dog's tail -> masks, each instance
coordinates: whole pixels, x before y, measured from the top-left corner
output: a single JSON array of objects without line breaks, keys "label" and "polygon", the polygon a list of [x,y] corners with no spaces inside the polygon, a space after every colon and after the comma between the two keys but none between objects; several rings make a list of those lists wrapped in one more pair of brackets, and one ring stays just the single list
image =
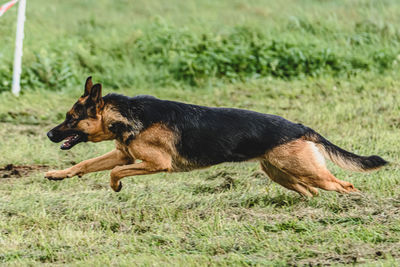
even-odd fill
[{"label": "dog's tail", "polygon": [[355,171],[364,172],[375,170],[380,168],[388,164],[388,162],[382,158],[378,156],[374,155],[370,156],[360,156],[353,153],[347,151],[333,144],[318,133],[311,129],[305,136],[306,140],[310,141],[316,144],[324,156],[342,168]]}]

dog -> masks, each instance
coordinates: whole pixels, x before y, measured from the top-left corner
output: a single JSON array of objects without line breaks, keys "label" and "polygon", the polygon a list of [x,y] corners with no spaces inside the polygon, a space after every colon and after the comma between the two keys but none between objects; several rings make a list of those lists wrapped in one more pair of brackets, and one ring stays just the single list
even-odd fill
[{"label": "dog", "polygon": [[98,142],[108,140],[115,140],[116,148],[105,155],[84,161],[67,169],[47,172],[44,176],[52,181],[104,170],[110,170],[110,186],[116,193],[122,189],[121,179],[128,176],[155,174],[161,172],[176,172],[189,171],[227,162],[259,161],[263,171],[275,182],[306,197],[317,195],[319,189],[344,193],[358,191],[351,183],[337,179],[326,167],[325,158],[329,159],[342,168],[363,172],[377,169],[389,163],[378,156],[360,156],[347,151],[333,144],[312,129],[301,124],[297,124],[278,116],[240,109],[208,107],[163,100],[151,96],[143,95],[129,97],[117,94],[109,94],[103,97],[101,84],[92,84],[92,77],[87,77],[84,93],[67,113],[65,121],[48,132],[47,136],[53,142],[63,142],[60,149],[67,150],[82,142]]}]

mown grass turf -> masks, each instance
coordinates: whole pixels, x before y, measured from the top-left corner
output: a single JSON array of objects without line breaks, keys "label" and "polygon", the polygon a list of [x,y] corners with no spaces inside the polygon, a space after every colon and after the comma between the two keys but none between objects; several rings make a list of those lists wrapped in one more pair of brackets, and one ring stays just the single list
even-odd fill
[{"label": "mown grass turf", "polygon": [[[80,265],[118,264],[127,265],[133,261],[139,264],[206,265],[210,263],[231,264],[327,264],[377,261],[390,264],[399,258],[400,231],[399,200],[400,181],[396,165],[370,174],[351,173],[329,165],[336,176],[351,182],[362,191],[361,195],[341,195],[329,192],[321,192],[321,196],[306,200],[270,181],[258,171],[259,167],[254,163],[225,164],[205,170],[176,174],[160,174],[148,176],[125,178],[123,190],[117,194],[110,190],[108,171],[57,182],[44,180],[43,173],[33,173],[27,177],[0,180],[1,261],[5,263],[24,264],[43,262],[52,263],[72,263]],[[147,93],[165,98],[221,106],[232,106],[279,114],[312,127],[340,146],[361,154],[378,154],[393,162],[398,162],[397,141],[398,113],[397,90],[399,83],[393,79],[376,76],[352,80],[318,80],[287,82],[273,80],[222,86],[218,88],[206,88],[201,92],[172,88],[150,89],[124,89],[118,92],[128,94]],[[93,144],[81,144],[67,152],[59,150],[58,145],[47,140],[45,134],[60,118],[81,92],[81,88],[58,93],[43,91],[26,92],[19,100],[8,94],[2,94],[0,113],[2,120],[0,131],[0,165],[13,164],[45,164],[53,168],[65,168],[78,161],[104,153],[113,147],[112,142]]]},{"label": "mown grass turf", "polygon": [[[62,151],[47,139],[46,132],[64,119],[65,113],[82,93],[84,80],[89,75],[94,75],[94,81],[104,83],[104,93],[117,92],[128,95],[151,94],[158,97],[204,105],[236,107],[280,115],[311,127],[339,146],[363,155],[377,154],[394,163],[377,172],[362,174],[345,171],[330,163],[329,167],[337,177],[351,182],[362,191],[360,195],[342,195],[324,191],[316,198],[304,199],[272,182],[260,172],[257,163],[224,164],[207,169],[188,173],[166,174],[125,178],[123,190],[117,194],[110,189],[108,172],[102,172],[56,182],[45,180],[42,172],[34,172],[24,177],[3,178],[0,172],[0,263],[9,265],[66,264],[82,266],[95,265],[200,265],[269,265],[336,264],[397,265],[400,258],[400,190],[398,142],[400,118],[398,59],[400,6],[395,0],[379,1],[309,1],[167,1],[51,1],[28,1],[24,55],[23,94],[18,99],[9,94],[14,30],[11,26],[17,11],[13,8],[0,20],[0,128],[0,167],[7,165],[47,165],[50,169],[66,168],[79,161],[105,153],[113,148],[113,143],[81,144],[68,151]],[[254,72],[252,57],[248,68],[237,66],[228,74],[220,72],[221,61],[212,56],[200,61],[200,68],[181,78],[168,63],[177,55],[169,49],[163,50],[163,35],[168,46],[172,40],[183,59],[173,66],[186,67],[192,56],[197,57],[200,50],[185,49],[192,44],[185,37],[201,40],[204,33],[212,37],[210,47],[239,28],[251,34],[261,32],[263,42],[291,43],[296,48],[290,63],[276,66],[289,66],[288,71],[299,74],[284,78],[270,72]],[[314,58],[315,53],[298,54],[309,45],[316,51],[331,50],[345,70],[336,72],[322,62],[320,74],[308,75],[304,68]],[[248,52],[245,38],[227,50],[228,60],[237,58],[241,62]],[[154,50],[146,50],[146,58],[140,52],[138,40]],[[355,66],[347,61],[354,57],[367,65]],[[285,55],[284,51],[276,54],[280,61]],[[200,71],[209,71],[209,77]],[[180,44],[183,39],[188,46]]]}]

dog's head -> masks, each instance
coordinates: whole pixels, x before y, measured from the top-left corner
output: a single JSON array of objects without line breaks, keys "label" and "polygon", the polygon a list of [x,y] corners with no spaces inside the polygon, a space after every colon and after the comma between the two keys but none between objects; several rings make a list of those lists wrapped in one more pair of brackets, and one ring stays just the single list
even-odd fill
[{"label": "dog's head", "polygon": [[54,128],[47,133],[48,138],[53,142],[57,143],[65,140],[60,149],[67,150],[81,142],[92,141],[101,141],[99,137],[103,135],[101,110],[103,109],[104,104],[101,91],[102,89],[101,84],[97,84],[93,85],[91,77],[88,77],[85,84],[85,89],[84,93],[67,113],[64,122]]}]

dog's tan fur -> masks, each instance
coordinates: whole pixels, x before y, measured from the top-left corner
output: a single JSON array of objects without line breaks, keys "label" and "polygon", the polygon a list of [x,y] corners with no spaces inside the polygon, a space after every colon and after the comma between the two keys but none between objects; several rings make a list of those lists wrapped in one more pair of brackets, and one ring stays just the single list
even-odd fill
[{"label": "dog's tan fur", "polygon": [[175,138],[172,132],[164,126],[160,124],[155,124],[138,135],[125,149],[130,158],[135,159],[140,159],[142,162],[118,167],[114,168],[111,173],[111,179],[110,184],[113,189],[116,190],[120,187],[119,180],[127,176],[151,174],[165,171],[170,173],[173,169],[172,162],[174,157],[176,157],[177,153],[174,146]]},{"label": "dog's tan fur", "polygon": [[346,193],[358,191],[352,184],[338,179],[326,168],[325,161],[323,156],[315,144],[309,141],[303,139],[299,139],[277,147],[273,149],[266,154],[265,159],[261,161],[261,165],[264,172],[274,181],[289,189],[306,196],[318,195],[318,188],[330,191],[336,191],[342,193]]}]

